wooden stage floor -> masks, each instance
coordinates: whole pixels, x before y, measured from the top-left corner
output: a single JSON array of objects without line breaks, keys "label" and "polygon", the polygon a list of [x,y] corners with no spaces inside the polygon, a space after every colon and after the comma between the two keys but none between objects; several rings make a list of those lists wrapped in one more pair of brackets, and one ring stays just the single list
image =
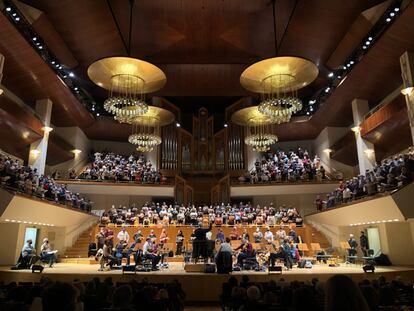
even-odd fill
[{"label": "wooden stage floor", "polygon": [[[55,267],[51,268],[46,267],[42,274],[35,274],[28,270],[10,270],[10,267],[0,267],[0,281],[7,283],[12,281],[21,282],[38,282],[41,277],[47,277],[51,279],[71,282],[75,279],[83,281],[88,281],[95,277],[103,279],[110,276],[114,282],[127,282],[133,279],[140,281],[145,278],[150,282],[169,282],[175,279],[179,281],[187,295],[187,300],[192,302],[213,301],[218,301],[223,282],[226,282],[229,276],[225,275],[185,272],[183,263],[179,263],[171,262],[170,268],[152,272],[138,272],[135,274],[122,274],[122,270],[114,270],[102,272],[98,272],[99,264],[58,263]],[[364,279],[374,279],[382,275],[390,280],[400,275],[406,281],[414,281],[414,267],[400,267],[396,266],[384,267],[376,267],[375,273],[364,273],[361,265],[348,265],[342,264],[337,267],[332,267],[322,264],[315,264],[312,269],[300,269],[295,267],[289,271],[284,271],[280,274],[264,272],[247,271],[233,272],[230,276],[234,276],[240,280],[243,275],[248,275],[250,281],[257,282],[264,282],[272,280],[278,282],[283,278],[284,281],[309,281],[313,278],[317,278],[321,281],[324,281],[335,274],[346,274],[356,281],[360,281]]]}]

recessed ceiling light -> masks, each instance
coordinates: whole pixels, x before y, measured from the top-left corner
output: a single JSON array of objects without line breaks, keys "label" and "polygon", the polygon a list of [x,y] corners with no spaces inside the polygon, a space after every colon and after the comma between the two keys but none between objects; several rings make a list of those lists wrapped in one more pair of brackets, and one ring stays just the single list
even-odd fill
[{"label": "recessed ceiling light", "polygon": [[5,219],[6,222],[10,222],[10,220],[9,219]]},{"label": "recessed ceiling light", "polygon": [[176,124],[176,127],[181,127],[181,125],[178,121]]},{"label": "recessed ceiling light", "polygon": [[368,37],[368,40],[371,41],[374,39],[372,37]]},{"label": "recessed ceiling light", "polygon": [[101,115],[98,113],[95,115],[99,117]]},{"label": "recessed ceiling light", "polygon": [[393,9],[395,10],[393,11],[398,12],[399,10],[399,8],[397,7]]},{"label": "recessed ceiling light", "polygon": [[333,71],[332,73],[331,71],[328,75],[328,77],[333,77],[334,75]]},{"label": "recessed ceiling light", "polygon": [[6,11],[9,12],[11,11],[11,7],[6,7]]},{"label": "recessed ceiling light", "polygon": [[72,72],[70,72],[69,75],[71,77],[75,77],[75,74]]},{"label": "recessed ceiling light", "polygon": [[387,18],[386,21],[386,22],[390,22],[391,20],[391,18]]},{"label": "recessed ceiling light", "polygon": [[390,14],[391,17],[394,17],[395,15],[394,11],[393,13],[392,11]]},{"label": "recessed ceiling light", "polygon": [[18,17],[16,17],[15,20],[18,21],[21,19]]}]

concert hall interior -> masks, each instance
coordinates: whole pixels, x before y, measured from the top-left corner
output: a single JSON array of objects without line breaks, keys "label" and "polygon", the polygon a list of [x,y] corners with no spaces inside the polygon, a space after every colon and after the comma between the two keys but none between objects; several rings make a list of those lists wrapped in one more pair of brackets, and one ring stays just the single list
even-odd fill
[{"label": "concert hall interior", "polygon": [[192,310],[411,310],[414,306],[414,75],[414,0],[0,0],[0,310]]}]

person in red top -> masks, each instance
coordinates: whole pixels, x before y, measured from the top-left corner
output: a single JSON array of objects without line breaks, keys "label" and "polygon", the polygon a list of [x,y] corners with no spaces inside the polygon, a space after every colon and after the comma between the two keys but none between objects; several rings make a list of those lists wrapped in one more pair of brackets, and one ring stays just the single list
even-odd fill
[{"label": "person in red top", "polygon": [[113,242],[114,234],[113,230],[112,230],[108,228],[107,229],[105,235],[105,240],[108,241],[109,244],[108,245],[110,248],[111,250],[113,247]]}]

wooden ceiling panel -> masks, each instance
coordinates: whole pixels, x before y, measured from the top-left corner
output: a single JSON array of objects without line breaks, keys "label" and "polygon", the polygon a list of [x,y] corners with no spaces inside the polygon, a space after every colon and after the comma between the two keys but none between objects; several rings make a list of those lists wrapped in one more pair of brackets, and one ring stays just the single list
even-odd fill
[{"label": "wooden ceiling panel", "polygon": [[49,67],[25,40],[16,29],[7,19],[3,14],[0,14],[0,51],[5,57],[3,77],[2,83],[26,102],[33,105],[37,99],[50,98],[54,104],[52,115],[52,123],[57,126],[72,126],[77,125],[82,127],[93,122],[93,118]]},{"label": "wooden ceiling panel", "polygon": [[378,103],[386,96],[397,88],[402,83],[399,58],[406,50],[414,50],[414,41],[412,37],[414,33],[414,4],[412,1],[400,17],[390,27],[386,33],[377,41],[362,60],[351,72],[341,86],[338,87],[324,104],[316,113],[311,121],[322,126],[348,126],[353,123],[352,116],[351,101],[356,98],[366,99],[371,103]]}]

